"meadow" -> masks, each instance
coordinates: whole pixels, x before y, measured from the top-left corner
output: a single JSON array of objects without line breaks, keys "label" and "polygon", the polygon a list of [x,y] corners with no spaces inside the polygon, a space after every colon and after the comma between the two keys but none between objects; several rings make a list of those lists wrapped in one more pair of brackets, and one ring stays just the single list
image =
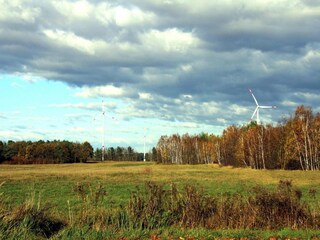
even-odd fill
[{"label": "meadow", "polygon": [[[273,191],[277,188],[279,181],[292,184],[301,194],[301,204],[305,204],[316,220],[319,216],[320,208],[320,172],[313,171],[256,170],[244,168],[221,167],[217,165],[163,165],[146,162],[105,162],[103,163],[68,164],[36,165],[0,165],[0,238],[5,239],[29,238],[41,239],[45,238],[58,239],[180,239],[196,239],[253,238],[266,239],[274,237],[283,238],[288,237],[305,239],[320,238],[320,232],[313,223],[312,227],[304,226],[274,228],[270,227],[262,228],[255,227],[249,228],[243,227],[230,228],[230,219],[227,220],[229,225],[219,229],[207,227],[211,224],[195,225],[183,216],[179,224],[160,224],[158,219],[154,218],[153,221],[139,222],[139,219],[129,220],[130,214],[141,215],[148,208],[143,208],[142,204],[149,200],[145,195],[151,192],[163,195],[162,202],[168,190],[173,192],[175,185],[180,194],[172,195],[182,197],[191,196],[190,203],[197,197],[205,210],[212,202],[208,196],[214,196],[218,199],[224,196],[239,196],[239,198],[250,199],[254,189],[261,187]],[[44,227],[42,226],[47,218],[54,219]],[[50,234],[42,229],[53,229]],[[137,212],[140,206],[142,212]],[[36,217],[40,219],[37,224]]]}]

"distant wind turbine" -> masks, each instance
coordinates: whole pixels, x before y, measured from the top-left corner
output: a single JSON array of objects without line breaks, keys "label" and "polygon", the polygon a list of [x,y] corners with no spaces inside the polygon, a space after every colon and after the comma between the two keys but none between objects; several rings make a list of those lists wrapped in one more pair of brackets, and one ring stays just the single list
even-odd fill
[{"label": "distant wind turbine", "polygon": [[267,109],[278,108],[275,106],[260,106],[253,93],[251,90],[250,88],[249,91],[251,94],[256,104],[256,107],[251,117],[251,122],[256,114],[256,118],[257,124],[260,124],[259,111],[261,109]]},{"label": "distant wind turbine", "polygon": [[145,155],[146,157],[146,128],[144,128],[144,150],[143,159],[144,163],[146,160]]},{"label": "distant wind turbine", "polygon": [[[102,155],[101,160],[104,161],[105,159],[105,115],[106,117],[105,111],[104,100],[102,100],[102,105],[101,110],[102,110],[101,114],[102,118],[102,140],[101,138],[102,144],[101,149]],[[113,117],[111,117],[113,121],[114,120],[117,121],[117,119]],[[93,119],[96,120],[96,118]]]},{"label": "distant wind turbine", "polygon": [[[104,161],[105,159],[104,160],[105,154],[105,115],[104,100],[102,100],[101,107],[102,112],[98,115],[102,116],[102,124],[101,143],[102,141],[101,148],[101,160]],[[97,117],[96,118],[95,116],[93,120],[95,121]]]},{"label": "distant wind turbine", "polygon": [[103,117],[102,122],[103,120],[102,127],[102,161],[106,160],[104,159],[105,155],[105,113],[104,104],[104,100],[102,100],[102,119]]}]

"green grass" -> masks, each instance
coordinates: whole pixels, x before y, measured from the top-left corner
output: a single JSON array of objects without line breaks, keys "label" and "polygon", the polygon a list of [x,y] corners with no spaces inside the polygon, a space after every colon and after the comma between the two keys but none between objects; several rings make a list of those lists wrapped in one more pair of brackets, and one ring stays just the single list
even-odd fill
[{"label": "green grass", "polygon": [[[78,183],[90,185],[93,189],[100,183],[105,189],[108,195],[103,199],[103,204],[112,208],[122,207],[128,203],[131,192],[137,191],[137,187],[143,188],[145,182],[150,181],[167,184],[176,183],[180,189],[189,184],[202,188],[207,193],[213,195],[228,193],[240,193],[247,196],[255,186],[262,186],[270,188],[275,188],[280,180],[292,180],[293,185],[303,191],[303,201],[308,202],[313,209],[319,209],[317,198],[320,199],[320,172],[291,171],[275,170],[262,170],[242,169],[227,167],[220,167],[216,165],[158,165],[153,163],[111,162],[103,163],[48,165],[0,165],[0,183],[5,182],[0,188],[5,206],[16,207],[32,196],[43,204],[50,204],[52,215],[64,219],[68,219],[70,209],[75,212],[80,208],[81,200],[73,190],[74,186]],[[226,230],[212,231],[205,229],[164,229],[145,231],[131,229],[114,233],[113,230],[97,231],[90,229],[68,226],[55,236],[59,239],[79,238],[88,239],[108,239],[112,236],[122,237],[130,239],[148,239],[152,235],[161,235],[165,239],[171,237],[175,240],[179,237],[192,237],[209,239],[231,237],[246,237],[251,238],[255,236],[266,238],[277,236],[281,238],[290,237],[307,239],[313,236],[320,237],[320,231],[310,230],[293,231],[286,229],[274,232],[257,230]],[[316,200],[309,193],[309,189],[316,189]]]},{"label": "green grass", "polygon": [[110,200],[116,205],[120,205],[128,200],[130,196],[130,192],[135,190],[136,186],[143,186],[146,181],[151,181],[167,183],[175,183],[180,187],[189,184],[197,185],[201,187],[210,194],[219,194],[227,192],[239,192],[246,194],[255,186],[259,185],[273,187],[277,185],[280,179],[287,179],[292,180],[294,185],[300,188],[303,192],[303,196],[306,201],[313,202],[308,193],[309,189],[313,188],[317,190],[316,196],[320,198],[320,172],[289,171],[277,170],[273,171],[263,170],[237,169],[226,167],[219,167],[215,165],[158,165],[151,163],[106,162],[108,163],[90,164],[41,165],[22,165],[20,166],[0,165],[0,182],[5,182],[1,189],[8,198],[11,204],[18,204],[23,202],[26,197],[35,192],[40,194],[43,201],[49,202],[57,207],[58,211],[65,212],[67,199],[72,202],[76,202],[76,197],[72,190],[73,186],[78,182],[85,183],[96,184],[100,183],[104,185],[111,198]]},{"label": "green grass", "polygon": [[154,240],[157,235],[161,239],[175,239],[173,240],[192,239],[268,239],[272,238],[277,239],[320,239],[320,230],[313,230],[293,231],[290,229],[285,229],[280,231],[242,230],[221,230],[193,229],[168,229],[162,229],[150,231],[133,230],[127,231],[122,231],[121,233],[117,233],[110,231],[99,232],[88,229],[66,229],[60,232],[56,237],[56,239],[84,239],[88,240],[95,239],[151,239],[152,235]]}]

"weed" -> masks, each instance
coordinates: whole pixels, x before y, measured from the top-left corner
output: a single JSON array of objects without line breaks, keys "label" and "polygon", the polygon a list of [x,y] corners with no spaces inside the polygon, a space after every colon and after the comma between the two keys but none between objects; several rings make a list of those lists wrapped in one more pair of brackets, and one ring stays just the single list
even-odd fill
[{"label": "weed", "polygon": [[170,217],[168,210],[165,205],[168,192],[163,189],[163,184],[156,184],[151,182],[145,184],[148,195],[144,196],[139,193],[132,193],[130,199],[128,207],[128,214],[130,217],[130,224],[132,228],[153,229],[162,226],[166,226],[168,217]]},{"label": "weed", "polygon": [[[104,217],[104,215],[108,215],[101,206],[103,202],[104,198],[107,194],[105,189],[100,182],[96,187],[89,183],[81,183],[77,182],[73,189],[73,190],[78,196],[81,201],[80,204],[80,208],[78,213],[75,217],[77,218],[77,222],[83,225],[87,225],[99,230],[105,228],[108,217]],[[74,215],[71,210],[70,202],[68,202],[69,216],[69,224],[73,224]]]},{"label": "weed", "polygon": [[[98,185],[94,185],[87,183],[78,183],[73,188],[74,192],[78,195],[81,200],[78,213],[74,215],[70,209],[68,214],[74,218],[75,218],[75,222],[80,226],[87,226],[91,229],[93,229],[98,232],[112,229],[119,231],[121,229],[130,227],[129,226],[128,212],[122,207],[106,207],[106,203],[104,201],[104,197],[107,196],[107,192],[100,182]],[[71,207],[68,208],[71,209]]]},{"label": "weed", "polygon": [[140,195],[136,193],[132,194],[129,204],[129,216],[134,228],[151,229],[168,226],[179,225],[185,228],[196,228],[201,227],[217,229],[225,228],[230,229],[279,229],[283,228],[300,229],[310,228],[318,226],[319,222],[312,214],[308,206],[301,201],[302,195],[300,190],[293,187],[290,181],[280,181],[278,187],[275,191],[269,190],[262,188],[255,188],[253,192],[253,196],[249,198],[245,198],[238,193],[221,195],[220,198],[206,195],[203,191],[199,191],[193,186],[186,186],[181,194],[173,184],[170,190],[164,190],[163,184],[146,183],[147,196]]},{"label": "weed", "polygon": [[206,196],[203,191],[199,191],[193,186],[186,186],[185,191],[182,198],[182,215],[181,224],[185,227],[191,228],[198,227],[208,227],[208,222],[214,215],[217,211],[217,202],[214,197]]},{"label": "weed", "polygon": [[[228,238],[233,237],[262,238],[290,236],[303,239],[320,236],[320,232],[312,229],[318,229],[320,225],[320,207],[318,197],[320,179],[318,172],[257,171],[249,169],[236,169],[214,166],[171,166],[151,164],[107,163],[86,165],[78,164],[70,165],[24,166],[15,166],[14,172],[12,166],[1,165],[0,182],[7,181],[0,187],[0,239],[32,239],[52,234],[36,220],[42,218],[41,222],[55,221],[62,223],[61,231],[52,233],[56,239],[128,239],[149,239],[153,236],[165,239],[191,238],[200,239]],[[42,193],[33,198],[32,208],[24,206],[26,195],[35,190]],[[286,179],[294,179],[296,184],[302,191],[294,186],[290,180],[284,180],[275,185],[280,177]],[[54,208],[42,203],[42,199],[49,200]],[[148,182],[144,184],[145,179],[151,179],[156,182]],[[59,214],[63,220],[54,218]],[[135,186],[140,186],[138,190],[134,191]],[[172,181],[179,184],[167,184]],[[303,233],[310,230],[308,236]],[[255,185],[262,186],[251,189]],[[38,212],[43,212],[43,218]]]},{"label": "weed", "polygon": [[40,199],[36,205],[33,197],[27,200],[22,204],[12,209],[2,209],[0,216],[0,221],[4,232],[13,232],[22,230],[26,232],[30,232],[36,235],[48,238],[59,231],[65,226],[64,222],[55,218],[51,216],[49,212],[50,208],[48,205],[40,206]]},{"label": "weed", "polygon": [[105,196],[107,196],[107,193],[105,189],[100,182],[97,186],[93,186],[89,183],[81,183],[77,182],[75,186],[73,187],[73,191],[79,196],[82,201],[87,203],[91,205],[92,204],[96,206],[97,205],[103,202]]},{"label": "weed", "polygon": [[254,211],[256,219],[255,227],[261,228],[278,229],[287,227],[292,229],[305,228],[313,226],[313,218],[309,208],[306,204],[301,201],[302,194],[300,190],[292,187],[291,181],[280,181],[278,187],[276,191],[269,191],[265,189],[261,188],[255,188],[255,197],[250,199],[251,204],[255,206],[255,211]]}]

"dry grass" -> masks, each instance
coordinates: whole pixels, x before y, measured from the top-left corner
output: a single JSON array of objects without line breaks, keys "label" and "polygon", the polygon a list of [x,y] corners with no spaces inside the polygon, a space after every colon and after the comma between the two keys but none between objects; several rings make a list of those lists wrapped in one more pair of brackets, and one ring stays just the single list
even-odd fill
[{"label": "dry grass", "polygon": [[136,186],[140,186],[149,181],[167,184],[172,183],[177,184],[180,188],[188,184],[192,184],[201,187],[210,194],[214,195],[229,192],[233,193],[240,192],[247,193],[257,185],[275,188],[280,180],[291,180],[293,185],[303,190],[305,200],[309,201],[311,205],[315,205],[316,203],[309,193],[310,189],[314,189],[316,198],[320,198],[320,171],[295,171],[273,170],[255,170],[247,168],[243,168],[221,167],[217,165],[159,165],[154,163],[132,162],[104,162],[105,163],[69,164],[31,165],[0,165],[0,183],[5,181],[6,183],[3,190],[6,194],[17,199],[16,202],[21,202],[27,191],[42,191],[50,201],[56,202],[63,201],[68,196],[71,186],[78,182],[102,183],[113,193],[116,202],[125,202],[128,198],[131,192]]},{"label": "dry grass", "polygon": [[[182,197],[184,186],[192,185],[196,189],[214,197],[224,196],[223,194],[228,193],[232,196],[239,193],[248,199],[255,186],[264,186],[269,190],[272,186],[275,190],[280,180],[292,180],[292,184],[302,190],[303,196],[302,202],[306,201],[310,203],[312,214],[317,215],[320,208],[319,202],[320,192],[320,172],[291,171],[275,170],[255,170],[243,168],[221,167],[217,165],[158,165],[153,163],[133,162],[106,162],[104,163],[32,165],[0,165],[0,196],[3,195],[3,202],[13,208],[23,205],[26,198],[32,193],[41,194],[41,200],[54,206],[50,213],[53,217],[58,216],[62,219],[68,219],[69,223],[80,222],[75,219],[76,213],[81,212],[81,220],[95,229],[102,229],[106,228],[105,217],[109,216],[111,220],[118,215],[117,209],[127,206],[132,192],[136,191],[138,185],[141,190],[146,182],[154,182],[167,191],[171,183],[175,184]],[[226,207],[231,210],[237,207],[242,207],[241,203],[233,205],[233,198],[231,197],[230,202]],[[121,227],[127,215],[121,215],[119,222],[115,221],[111,224]],[[99,202],[93,212],[87,206],[95,205],[91,203]],[[260,199],[264,200],[268,194],[261,194]],[[87,186],[87,192],[82,192],[83,186]],[[104,206],[105,210],[101,212],[101,206]],[[78,232],[72,228],[70,230]],[[77,190],[75,194],[75,185]]]},{"label": "dry grass", "polygon": [[32,180],[58,176],[61,177],[69,177],[73,179],[79,179],[92,177],[106,180],[117,183],[132,182],[158,181],[165,182],[187,181],[206,182],[219,182],[232,184],[238,182],[251,182],[264,185],[276,185],[280,179],[291,179],[296,186],[315,186],[320,184],[320,171],[315,171],[311,172],[299,171],[269,170],[257,170],[242,168],[220,167],[217,165],[159,165],[152,163],[113,162],[107,162],[103,163],[77,164],[59,164],[37,165],[0,165],[0,181],[23,180]]}]

